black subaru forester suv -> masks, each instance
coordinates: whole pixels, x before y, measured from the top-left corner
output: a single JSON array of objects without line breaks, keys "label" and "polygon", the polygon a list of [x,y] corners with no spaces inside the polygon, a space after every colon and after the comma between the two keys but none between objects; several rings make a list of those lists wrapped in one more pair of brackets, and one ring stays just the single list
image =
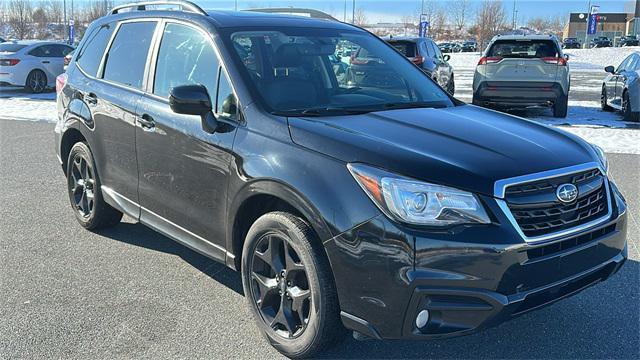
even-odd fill
[{"label": "black subaru forester suv", "polygon": [[[171,1],[183,11],[151,9],[160,2],[122,6],[91,24],[65,75],[58,78],[58,122],[55,128],[56,150],[67,178],[70,203],[81,226],[91,230],[116,225],[124,214],[173,239],[242,273],[245,296],[261,330],[275,348],[292,358],[310,356],[344,337],[346,328],[375,339],[431,339],[468,334],[561,299],[610,277],[626,260],[626,202],[608,176],[604,152],[574,136],[534,122],[465,104],[451,97],[408,60],[376,36],[346,23],[292,16],[246,12],[206,12],[191,3]],[[365,49],[376,56],[377,66],[366,69],[375,80],[361,85],[338,75],[331,61],[338,45]]]}]

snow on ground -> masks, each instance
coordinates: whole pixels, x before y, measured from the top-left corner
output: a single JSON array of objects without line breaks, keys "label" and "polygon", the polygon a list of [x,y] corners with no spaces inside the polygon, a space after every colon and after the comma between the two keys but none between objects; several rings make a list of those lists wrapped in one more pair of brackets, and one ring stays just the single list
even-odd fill
[{"label": "snow on ground", "polygon": [[55,122],[57,118],[57,112],[55,100],[56,96],[55,92],[48,92],[40,94],[33,94],[25,93],[22,88],[18,88],[0,87],[0,119],[18,120],[25,121],[34,121]]}]

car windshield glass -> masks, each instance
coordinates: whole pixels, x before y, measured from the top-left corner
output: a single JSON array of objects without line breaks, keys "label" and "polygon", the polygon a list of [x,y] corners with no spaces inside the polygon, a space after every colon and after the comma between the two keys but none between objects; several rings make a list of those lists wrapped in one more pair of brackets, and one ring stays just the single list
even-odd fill
[{"label": "car windshield glass", "polygon": [[330,29],[281,28],[276,31],[234,31],[227,39],[237,56],[236,61],[243,70],[245,79],[268,111],[275,114],[287,116],[318,116],[341,115],[393,109],[417,107],[448,107],[454,105],[449,96],[415,66],[378,38],[362,32],[347,32]]},{"label": "car windshield glass", "polygon": [[28,45],[24,45],[12,43],[4,43],[0,44],[0,53],[14,53],[26,47]]},{"label": "car windshield glass", "polygon": [[407,57],[415,57],[416,55],[416,43],[408,41],[392,41],[394,42],[389,42],[392,46],[402,54]]},{"label": "car windshield glass", "polygon": [[492,57],[515,58],[533,58],[558,57],[559,55],[557,47],[552,40],[498,40],[490,48],[487,56]]}]

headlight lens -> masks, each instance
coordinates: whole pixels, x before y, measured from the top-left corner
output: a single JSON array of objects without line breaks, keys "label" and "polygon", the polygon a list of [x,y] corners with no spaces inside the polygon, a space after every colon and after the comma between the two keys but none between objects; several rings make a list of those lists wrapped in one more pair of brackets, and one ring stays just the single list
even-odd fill
[{"label": "headlight lens", "polygon": [[605,153],[603,149],[597,145],[593,144],[591,144],[598,156],[600,162],[605,172],[605,175],[608,171],[608,161],[606,157]]},{"label": "headlight lens", "polygon": [[380,209],[385,214],[402,222],[415,225],[444,226],[469,223],[480,224],[491,223],[488,215],[476,196],[471,193],[453,188],[414,180],[361,164],[348,164],[349,170],[361,187]]}]

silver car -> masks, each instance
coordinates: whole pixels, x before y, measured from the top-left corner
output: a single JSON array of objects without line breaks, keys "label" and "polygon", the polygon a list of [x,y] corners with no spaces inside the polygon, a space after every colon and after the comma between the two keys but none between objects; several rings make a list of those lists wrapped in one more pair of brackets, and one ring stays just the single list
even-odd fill
[{"label": "silver car", "polygon": [[570,83],[568,56],[563,54],[561,46],[556,37],[549,35],[510,35],[502,36],[498,35],[491,40],[478,64],[474,75],[473,88],[473,104],[483,106],[523,107],[536,106],[547,106],[552,107],[554,117],[566,117],[567,112]]},{"label": "silver car", "polygon": [[607,66],[605,70],[608,74],[604,81],[602,86],[601,105],[604,111],[620,110],[623,114],[625,121],[640,121],[640,52],[635,52],[624,59],[617,69],[612,66]]}]

